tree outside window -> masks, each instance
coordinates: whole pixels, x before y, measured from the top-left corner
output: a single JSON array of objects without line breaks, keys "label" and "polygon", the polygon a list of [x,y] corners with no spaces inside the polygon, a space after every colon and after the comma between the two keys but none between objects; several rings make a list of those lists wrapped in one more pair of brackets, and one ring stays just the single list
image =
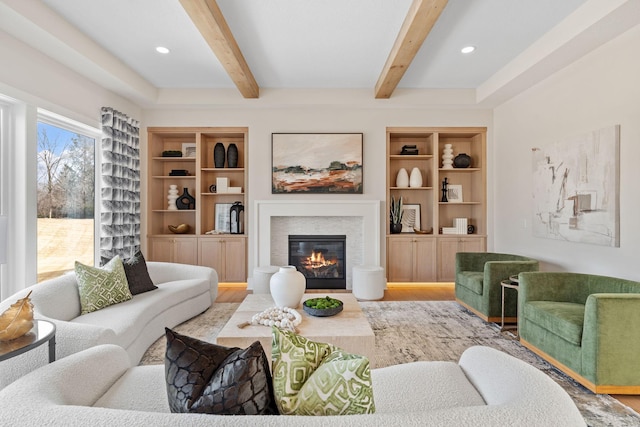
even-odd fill
[{"label": "tree outside window", "polygon": [[37,194],[38,238],[38,281],[54,277],[73,269],[76,260],[88,265],[94,265],[95,158],[95,139],[87,136],[45,123],[38,122],[38,181]]}]

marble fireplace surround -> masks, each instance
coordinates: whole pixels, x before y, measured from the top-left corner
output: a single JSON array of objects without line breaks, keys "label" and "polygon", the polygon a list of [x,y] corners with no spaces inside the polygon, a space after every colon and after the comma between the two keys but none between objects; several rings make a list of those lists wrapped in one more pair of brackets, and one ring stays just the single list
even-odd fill
[{"label": "marble fireplace surround", "polygon": [[[376,200],[349,201],[345,200],[257,200],[255,204],[254,228],[256,237],[255,254],[256,266],[283,265],[287,263],[282,252],[284,250],[281,242],[286,241],[288,234],[324,234],[317,231],[319,227],[326,228],[328,234],[347,234],[347,289],[351,289],[351,272],[353,265],[380,265],[380,201]],[[313,216],[312,226],[307,233],[301,232],[301,228],[307,223]],[[354,242],[354,238],[361,241]]]}]

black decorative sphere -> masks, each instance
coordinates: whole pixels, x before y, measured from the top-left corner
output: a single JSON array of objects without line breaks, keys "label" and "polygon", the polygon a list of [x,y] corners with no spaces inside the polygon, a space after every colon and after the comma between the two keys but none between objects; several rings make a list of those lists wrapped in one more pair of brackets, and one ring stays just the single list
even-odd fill
[{"label": "black decorative sphere", "polygon": [[462,154],[459,154],[454,158],[453,163],[455,168],[466,168],[470,167],[471,163],[471,159],[470,156],[464,153],[460,153]]}]

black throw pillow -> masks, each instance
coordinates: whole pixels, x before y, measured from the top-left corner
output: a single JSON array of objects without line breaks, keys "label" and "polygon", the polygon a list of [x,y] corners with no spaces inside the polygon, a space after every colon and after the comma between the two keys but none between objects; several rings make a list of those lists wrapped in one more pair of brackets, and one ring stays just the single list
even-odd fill
[{"label": "black throw pillow", "polygon": [[274,399],[272,379],[267,358],[259,341],[254,342],[246,349],[224,347],[179,334],[165,327],[167,344],[165,358],[165,372],[168,399],[171,412],[178,413],[203,413],[223,415],[269,415],[278,414],[277,406]]},{"label": "black throw pillow", "polygon": [[128,283],[129,289],[132,295],[138,294],[157,289],[157,288],[153,283],[149,275],[146,263],[141,251],[138,251],[133,257],[123,260],[124,268]]}]

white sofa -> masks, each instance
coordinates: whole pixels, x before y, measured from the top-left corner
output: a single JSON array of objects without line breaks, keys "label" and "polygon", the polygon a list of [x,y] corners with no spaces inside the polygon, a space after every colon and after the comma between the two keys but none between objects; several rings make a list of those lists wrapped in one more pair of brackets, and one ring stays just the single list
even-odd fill
[{"label": "white sofa", "polygon": [[227,416],[170,413],[167,400],[164,365],[152,365],[130,367],[128,354],[118,346],[103,345],[78,353],[41,368],[22,378],[0,391],[0,425],[23,426],[45,425],[62,426],[248,426],[394,426],[553,426],[586,426],[585,422],[568,394],[544,373],[518,359],[488,347],[471,347],[464,352],[459,362],[417,362],[372,370],[376,414],[326,417],[292,416]]},{"label": "white sofa", "polygon": [[[164,327],[173,327],[201,313],[211,306],[218,293],[218,277],[216,271],[207,267],[172,263],[146,262],[150,277],[158,289],[135,295],[131,300],[110,306],[81,316],[80,300],[75,273],[70,273],[39,283],[19,292],[0,303],[1,313],[18,299],[23,297],[32,290],[31,299],[34,306],[34,318],[49,320],[56,324],[56,358],[60,359],[88,348],[102,344],[117,344],[126,350],[131,365],[136,365],[150,345],[165,333]],[[0,362],[0,389],[21,376],[48,362],[47,344],[45,344],[22,355]]]}]

